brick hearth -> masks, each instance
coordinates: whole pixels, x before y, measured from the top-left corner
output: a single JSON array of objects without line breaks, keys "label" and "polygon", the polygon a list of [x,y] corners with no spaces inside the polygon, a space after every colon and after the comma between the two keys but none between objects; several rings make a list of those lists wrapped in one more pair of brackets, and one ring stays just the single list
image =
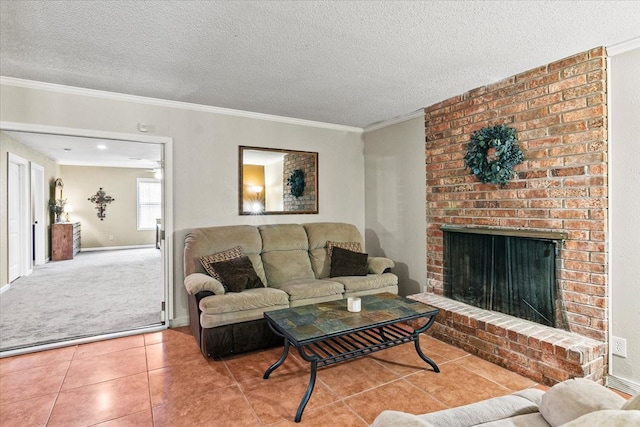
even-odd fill
[{"label": "brick hearth", "polygon": [[[501,323],[492,325],[487,319],[509,323],[510,317],[497,314],[480,322],[476,318],[482,310],[439,306],[443,311],[433,332],[450,338],[467,350],[519,371],[534,379],[548,383],[569,377],[588,376],[599,379],[606,370],[606,358],[608,294],[607,257],[605,236],[607,224],[607,140],[606,53],[604,48],[597,48],[519,74],[496,83],[471,90],[425,109],[427,212],[427,299],[443,294],[443,246],[441,226],[445,224],[508,229],[565,232],[568,238],[562,242],[557,261],[557,276],[563,320],[568,329],[539,333],[553,337],[562,337],[562,341],[539,341],[537,326],[528,329],[537,333],[526,339],[523,331],[505,328]],[[515,127],[526,161],[516,167],[517,177],[507,186],[480,183],[465,167],[463,160],[471,134],[480,128],[499,124]],[[576,350],[574,345],[585,345],[588,351]],[[511,359],[526,358],[527,363]]]},{"label": "brick hearth", "polygon": [[481,309],[434,294],[418,294],[408,297],[440,309],[437,320],[429,331],[432,336],[543,384],[550,385],[574,377],[584,377],[599,381],[603,378],[607,353],[605,344],[599,341],[566,331],[546,326],[504,314]]}]

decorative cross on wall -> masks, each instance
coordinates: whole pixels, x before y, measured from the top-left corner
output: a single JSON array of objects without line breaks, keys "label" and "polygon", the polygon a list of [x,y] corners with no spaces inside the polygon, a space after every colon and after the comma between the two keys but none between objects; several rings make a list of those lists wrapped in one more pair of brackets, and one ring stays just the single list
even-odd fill
[{"label": "decorative cross on wall", "polygon": [[105,209],[106,211],[106,205],[116,200],[110,196],[106,195],[105,191],[100,187],[96,194],[88,198],[89,201],[96,204],[96,209],[98,210],[97,215],[101,221],[106,217]]}]

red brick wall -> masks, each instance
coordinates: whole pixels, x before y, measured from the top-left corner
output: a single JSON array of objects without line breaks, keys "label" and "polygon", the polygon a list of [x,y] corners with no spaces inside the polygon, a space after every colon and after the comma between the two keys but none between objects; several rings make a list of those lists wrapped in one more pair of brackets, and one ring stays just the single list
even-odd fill
[{"label": "red brick wall", "polygon": [[[283,202],[285,211],[314,211],[316,208],[316,187],[315,189],[316,178],[315,161],[313,156],[309,154],[287,153],[284,158],[283,172],[284,192],[284,198]],[[304,172],[305,182],[305,186],[303,194],[297,198],[291,194],[289,184],[287,184],[287,180],[296,169],[300,169]]]},{"label": "red brick wall", "polygon": [[[442,235],[440,228],[443,224],[567,232],[568,236],[560,251],[558,278],[570,331],[606,342],[607,322],[607,257],[605,241],[607,221],[607,140],[606,53],[604,48],[596,48],[547,65],[541,66],[490,85],[480,87],[425,108],[427,211],[427,291],[442,295],[443,268]],[[503,123],[516,128],[520,146],[525,155],[525,161],[516,167],[517,177],[506,187],[481,183],[465,168],[463,160],[471,134],[480,128]]]}]

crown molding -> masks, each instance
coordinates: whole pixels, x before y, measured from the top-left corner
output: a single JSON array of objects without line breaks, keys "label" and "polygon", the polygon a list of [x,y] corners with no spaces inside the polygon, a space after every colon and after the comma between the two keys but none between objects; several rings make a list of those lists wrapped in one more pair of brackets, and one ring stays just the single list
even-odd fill
[{"label": "crown molding", "polygon": [[636,49],[640,49],[640,37],[606,47],[606,49],[608,56],[615,56]]},{"label": "crown molding", "polygon": [[281,116],[238,110],[177,101],[168,100],[90,89],[63,85],[9,77],[0,76],[0,84],[3,85],[20,87],[84,96],[163,107],[174,108],[233,116],[312,127],[348,132],[363,133],[363,128],[350,126],[327,123]]},{"label": "crown molding", "polygon": [[396,124],[416,118],[423,117],[424,119],[424,109],[420,109],[409,113],[386,120],[379,122],[375,123],[364,128],[364,133],[376,130]]}]

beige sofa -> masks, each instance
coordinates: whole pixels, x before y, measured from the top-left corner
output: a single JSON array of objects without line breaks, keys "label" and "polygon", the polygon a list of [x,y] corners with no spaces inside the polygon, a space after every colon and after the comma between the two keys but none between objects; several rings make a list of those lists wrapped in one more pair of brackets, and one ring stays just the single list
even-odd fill
[{"label": "beige sofa", "polygon": [[416,415],[395,411],[383,411],[374,421],[371,427],[464,427],[471,426],[494,427],[587,427],[600,426],[623,427],[640,426],[640,395],[626,401],[618,394],[588,379],[578,378],[558,383],[545,392],[538,389],[528,389],[505,396],[489,399],[477,403],[421,415]]},{"label": "beige sofa", "polygon": [[[189,295],[189,307],[191,330],[205,357],[215,357],[257,349],[282,343],[282,339],[276,336],[267,326],[262,313],[266,311],[341,299],[349,297],[383,292],[398,293],[398,277],[388,271],[395,265],[392,260],[382,257],[369,257],[366,261],[366,275],[330,277],[331,265],[326,242],[355,243],[364,248],[362,236],[354,225],[343,223],[309,223],[305,224],[280,224],[253,226],[245,225],[198,228],[190,231],[185,238],[184,257],[185,286]],[[220,281],[208,275],[201,262],[201,258],[237,247],[241,247],[242,253],[248,257],[261,282],[259,287],[236,292],[226,292]]]}]

